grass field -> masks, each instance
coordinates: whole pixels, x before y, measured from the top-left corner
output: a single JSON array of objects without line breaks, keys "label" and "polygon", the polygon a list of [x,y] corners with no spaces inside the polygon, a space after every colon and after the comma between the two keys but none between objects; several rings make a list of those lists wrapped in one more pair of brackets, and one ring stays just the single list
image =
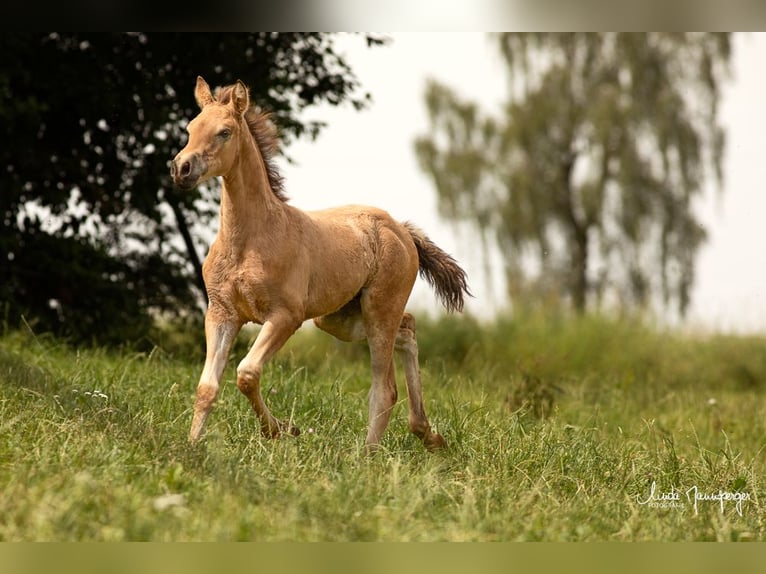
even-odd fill
[{"label": "grass field", "polygon": [[[340,344],[304,327],[268,367],[264,377],[264,396],[277,417],[292,417],[303,433],[297,438],[262,440],[246,400],[236,391],[233,359],[202,445],[191,447],[185,442],[202,354],[162,337],[151,352],[75,349],[45,336],[8,330],[0,339],[0,541],[38,540],[267,541],[524,541],[763,540],[766,536],[766,338],[689,335],[663,331],[625,320],[529,315],[483,324],[464,316],[419,321],[420,352],[426,404],[432,422],[450,443],[445,451],[429,455],[407,430],[403,376],[399,374],[400,399],[379,453],[362,457],[369,373],[365,348]],[[251,335],[245,334],[235,352],[240,357]]]}]

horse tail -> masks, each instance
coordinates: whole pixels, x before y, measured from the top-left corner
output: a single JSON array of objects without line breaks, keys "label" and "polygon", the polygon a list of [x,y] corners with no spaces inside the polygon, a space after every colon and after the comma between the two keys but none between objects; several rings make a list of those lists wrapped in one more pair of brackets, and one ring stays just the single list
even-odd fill
[{"label": "horse tail", "polygon": [[472,296],[468,288],[466,273],[458,264],[456,260],[436,245],[418,228],[409,222],[403,224],[411,236],[417,249],[419,260],[419,273],[434,289],[440,300],[448,311],[462,311],[464,304],[464,295]]}]

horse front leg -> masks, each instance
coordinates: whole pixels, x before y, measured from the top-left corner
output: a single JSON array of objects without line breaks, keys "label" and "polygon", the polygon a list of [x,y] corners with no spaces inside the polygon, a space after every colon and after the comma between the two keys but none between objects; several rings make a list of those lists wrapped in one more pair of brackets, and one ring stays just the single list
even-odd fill
[{"label": "horse front leg", "polygon": [[209,309],[205,318],[206,358],[204,367],[197,388],[192,421],[189,437],[189,443],[196,443],[201,437],[208,416],[218,394],[220,382],[228,357],[232,345],[241,325],[234,321],[222,319],[213,309]]},{"label": "horse front leg", "polygon": [[277,316],[264,322],[263,326],[250,350],[246,356],[239,364],[237,370],[237,385],[239,389],[248,399],[255,413],[259,419],[262,433],[265,437],[276,438],[283,432],[296,436],[300,433],[299,429],[288,422],[278,420],[271,414],[262,397],[260,386],[260,381],[264,365],[284,344],[300,325],[301,322],[286,316]]}]

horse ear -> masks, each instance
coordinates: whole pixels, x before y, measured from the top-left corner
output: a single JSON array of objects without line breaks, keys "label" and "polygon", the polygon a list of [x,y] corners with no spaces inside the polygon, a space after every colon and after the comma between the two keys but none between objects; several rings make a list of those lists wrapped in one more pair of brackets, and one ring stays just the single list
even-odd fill
[{"label": "horse ear", "polygon": [[249,90],[241,80],[238,80],[234,86],[232,96],[232,103],[237,113],[242,114],[248,109],[250,104],[249,97]]},{"label": "horse ear", "polygon": [[198,75],[194,93],[197,104],[201,109],[215,100],[209,86],[201,76]]}]

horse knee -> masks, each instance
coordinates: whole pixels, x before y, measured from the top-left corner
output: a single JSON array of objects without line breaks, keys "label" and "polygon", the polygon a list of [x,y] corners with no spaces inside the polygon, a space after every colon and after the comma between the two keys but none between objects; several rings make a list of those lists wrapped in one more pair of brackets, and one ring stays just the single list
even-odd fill
[{"label": "horse knee", "polygon": [[237,386],[240,391],[247,396],[259,391],[259,386],[261,375],[261,369],[257,367],[246,366],[240,365],[237,369]]}]

